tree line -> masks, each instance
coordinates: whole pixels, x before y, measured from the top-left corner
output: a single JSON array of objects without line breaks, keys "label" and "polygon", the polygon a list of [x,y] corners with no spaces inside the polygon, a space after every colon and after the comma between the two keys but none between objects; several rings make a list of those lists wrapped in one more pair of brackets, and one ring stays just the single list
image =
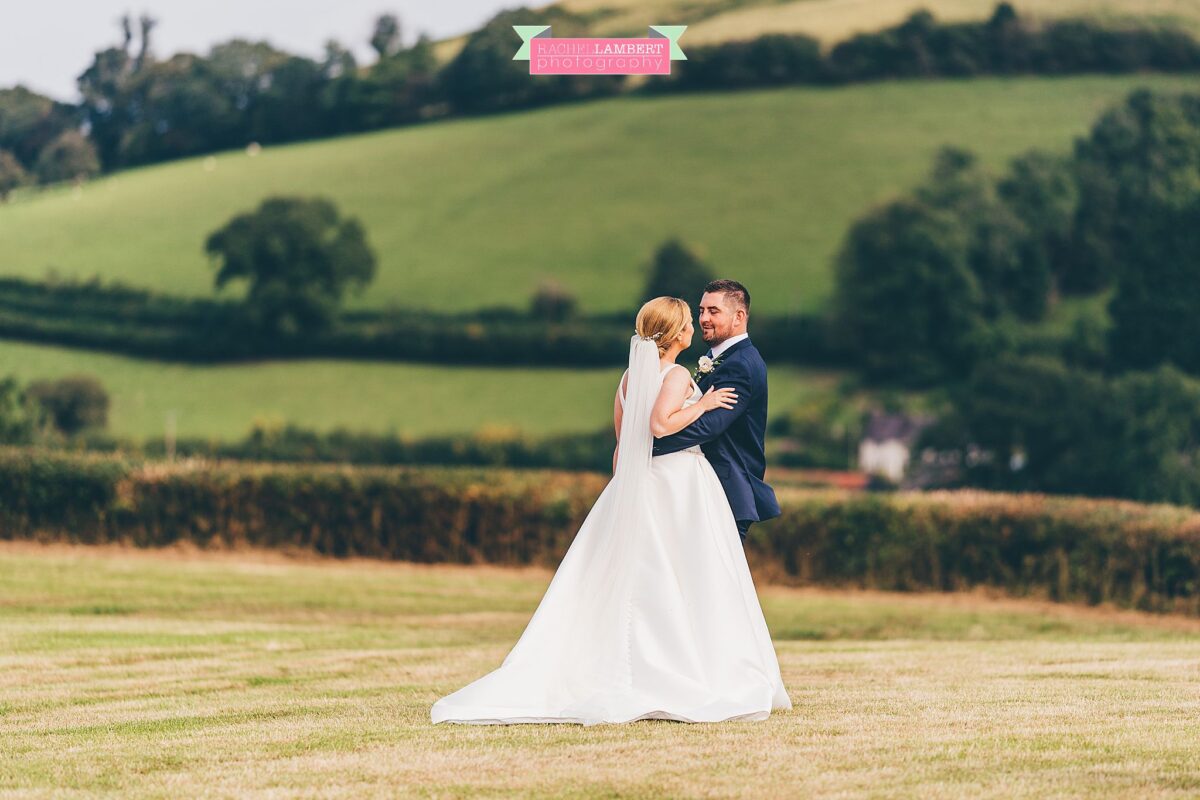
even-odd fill
[{"label": "tree line", "polygon": [[[979,446],[992,456],[965,469],[962,482],[979,486],[1200,503],[1200,215],[1200,95],[1169,95],[1140,90],[1102,116],[1067,156],[1032,152],[1015,159],[1001,175],[990,174],[966,151],[942,150],[925,182],[912,192],[867,212],[849,231],[837,265],[834,323],[854,361],[876,382],[945,389],[945,414],[923,445],[962,453]],[[1070,297],[1093,303],[1100,313],[1081,317],[1050,347],[1027,331],[1046,321],[1052,307]]]},{"label": "tree line", "polygon": [[635,85],[622,76],[530,76],[524,63],[511,60],[519,41],[512,30],[514,24],[551,24],[555,36],[588,36],[588,17],[557,8],[504,10],[467,38],[460,52],[443,65],[427,36],[405,45],[400,22],[393,14],[377,18],[370,41],[377,60],[362,66],[347,48],[331,40],[319,59],[290,54],[262,41],[234,40],[216,45],[206,54],[179,53],[161,60],[153,47],[154,18],[123,19],[120,43],[98,52],[77,81],[82,99],[77,105],[59,103],[22,88],[0,90],[0,200],[21,184],[86,178],[102,169],[110,170],[260,143],[269,144],[373,130],[456,115],[489,113],[631,92],[703,91],[786,85],[833,85],[870,80],[1024,74],[1121,73],[1149,70],[1200,71],[1200,44],[1186,32],[1164,28],[1111,28],[1088,20],[1065,20],[1039,25],[1020,17],[1009,3],[1000,3],[988,21],[944,24],[922,10],[894,28],[855,36],[825,51],[815,39],[801,35],[766,35],[755,39],[687,49],[687,61],[675,64],[671,75]]}]

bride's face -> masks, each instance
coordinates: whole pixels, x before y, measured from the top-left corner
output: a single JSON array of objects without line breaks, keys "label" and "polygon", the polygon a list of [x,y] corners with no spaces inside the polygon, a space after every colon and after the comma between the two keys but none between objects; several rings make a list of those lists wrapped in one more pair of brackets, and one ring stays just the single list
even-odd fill
[{"label": "bride's face", "polygon": [[678,339],[682,346],[685,350],[691,346],[694,333],[694,326],[691,319],[689,317],[684,328],[681,332]]}]

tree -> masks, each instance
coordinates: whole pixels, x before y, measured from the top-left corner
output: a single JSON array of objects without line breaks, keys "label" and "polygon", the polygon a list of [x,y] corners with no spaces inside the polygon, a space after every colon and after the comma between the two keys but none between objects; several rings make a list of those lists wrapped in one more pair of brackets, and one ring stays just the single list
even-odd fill
[{"label": "tree", "polygon": [[[938,424],[943,431],[949,431],[962,449],[977,445],[997,456],[969,469],[967,478],[973,484],[997,489],[1124,497],[1145,501],[1165,501],[1194,504],[1200,497],[1200,383],[1169,367],[1108,378],[1099,373],[1070,368],[1050,358],[1007,356],[981,363],[955,397],[955,412]],[[1015,455],[1020,455],[1021,469],[1013,469]]]},{"label": "tree", "polygon": [[233,118],[232,135],[238,144],[249,142],[279,142],[318,136],[330,131],[329,121],[321,109],[321,94],[325,81],[320,64],[313,60],[277,50],[267,43],[233,40],[213,47],[207,60],[206,67],[218,91],[229,104]]},{"label": "tree", "polygon": [[37,160],[36,169],[37,176],[42,183],[50,183],[69,180],[83,180],[94,176],[100,172],[100,164],[95,146],[78,130],[68,130],[44,148]]},{"label": "tree", "polygon": [[19,161],[8,151],[0,149],[0,202],[6,201],[10,193],[28,182],[28,175],[22,167]]},{"label": "tree", "polygon": [[19,86],[11,89],[0,89],[0,150],[9,150],[25,170],[32,169],[38,154],[46,145],[64,131],[78,126],[79,120],[78,109],[37,94],[23,87]]},{"label": "tree", "polygon": [[357,219],[341,217],[332,201],[321,198],[276,197],[266,199],[256,211],[239,215],[207,238],[205,251],[220,262],[215,281],[218,290],[231,281],[244,280],[249,284],[246,301],[251,320],[264,332],[289,336],[321,330],[332,323],[347,287],[364,287],[375,275],[376,259],[368,244],[363,227]]},{"label": "tree", "polygon": [[27,394],[44,409],[55,428],[65,435],[72,436],[89,429],[103,428],[107,423],[109,397],[101,383],[91,375],[76,375],[53,381],[35,381],[28,386]]},{"label": "tree", "polygon": [[1109,308],[1113,321],[1109,348],[1118,365],[1144,368],[1169,361],[1190,372],[1200,372],[1200,325],[1196,311],[1200,298],[1200,237],[1196,222],[1200,213],[1200,96],[1165,96],[1142,90],[1133,93],[1125,103],[1102,116],[1087,138],[1076,143],[1076,162],[1080,177],[1080,202],[1076,224],[1076,246],[1083,262],[1095,264],[1098,277],[1116,279],[1117,286]]},{"label": "tree", "polygon": [[133,104],[138,113],[126,124],[120,151],[122,162],[128,164],[145,163],[231,147],[244,143],[239,133],[245,130],[245,120],[236,112],[231,98],[223,93],[205,58],[182,52],[165,61],[155,62],[136,73],[129,81],[130,92],[139,99]]},{"label": "tree", "polygon": [[121,164],[122,143],[129,125],[136,121],[142,98],[138,97],[131,84],[133,76],[152,62],[150,56],[149,35],[154,23],[149,18],[144,26],[142,45],[136,57],[131,51],[134,36],[132,19],[126,14],[120,21],[123,39],[121,47],[111,47],[96,53],[92,64],[79,77],[77,82],[82,98],[81,109],[90,129],[90,135],[98,150],[102,163],[111,168]]},{"label": "tree", "polygon": [[27,444],[33,441],[42,424],[42,413],[40,408],[19,385],[13,376],[0,377],[0,444]]},{"label": "tree", "polygon": [[714,279],[713,269],[679,239],[675,238],[662,243],[656,251],[648,268],[648,278],[642,297],[642,302],[661,296],[677,297],[690,301],[699,300],[703,286]]},{"label": "tree", "polygon": [[1040,320],[1047,310],[1052,281],[1050,266],[1045,259],[1037,257],[1033,239],[1026,225],[1002,199],[992,176],[984,171],[972,153],[947,146],[938,153],[930,177],[915,193],[919,200],[956,218],[969,236],[968,261],[980,284],[985,312],[992,319],[1011,313],[1024,320]]},{"label": "tree", "polygon": [[1007,173],[998,184],[999,197],[1026,228],[1020,258],[1033,270],[1053,275],[1057,289],[1065,293],[1075,294],[1089,291],[1085,267],[1078,263],[1072,245],[1075,215],[1079,204],[1079,190],[1072,164],[1066,159],[1056,155],[1032,151],[1013,160]]},{"label": "tree", "polygon": [[361,79],[361,92],[358,124],[369,129],[410,122],[421,119],[426,109],[436,102],[436,80],[438,64],[431,40],[423,34],[411,48],[401,50],[377,61]]},{"label": "tree", "polygon": [[393,55],[399,50],[402,36],[402,29],[399,19],[393,14],[383,14],[376,19],[373,33],[370,40],[371,47],[375,50],[380,60]]},{"label": "tree", "polygon": [[1157,233],[1160,213],[1178,211],[1191,204],[1200,186],[1200,95],[1167,96],[1138,89],[1123,104],[1102,115],[1087,137],[1076,142],[1075,160],[1080,182],[1075,245],[1082,261],[1094,264],[1093,286],[1108,285]]},{"label": "tree", "polygon": [[874,210],[853,225],[836,263],[834,311],[836,327],[847,350],[854,353],[869,375],[914,384],[930,383],[969,370],[987,342],[989,332],[979,280],[970,267],[970,235],[952,215],[907,197]]},{"label": "tree", "polygon": [[478,30],[469,35],[463,48],[439,75],[439,82],[453,108],[464,113],[480,113],[534,106],[541,103],[615,93],[623,84],[624,76],[530,76],[528,62],[512,60],[520,42],[511,26],[541,24],[552,25],[555,38],[587,36],[586,19],[554,5],[539,10],[519,9],[502,11]]},{"label": "tree", "polygon": [[153,30],[158,24],[158,20],[144,13],[139,19],[139,24],[141,36],[141,42],[139,50],[134,63],[134,71],[136,72],[141,70],[153,56],[151,50],[151,34]]},{"label": "tree", "polygon": [[217,90],[226,97],[237,112],[243,114],[253,113],[263,94],[273,88],[275,81],[275,72],[293,56],[276,49],[266,42],[253,42],[241,39],[235,39],[212,46],[205,65]]},{"label": "tree", "polygon": [[1109,338],[1109,349],[1116,366],[1128,368],[1146,368],[1169,362],[1193,374],[1200,374],[1200,256],[1200,193],[1196,194],[1191,205],[1182,209],[1160,208],[1155,218],[1144,220],[1139,226],[1140,247],[1127,255],[1121,267],[1115,292],[1109,304],[1112,325]]},{"label": "tree", "polygon": [[361,81],[358,75],[357,64],[353,53],[334,40],[328,40],[325,45],[324,59],[320,65],[322,81],[318,97],[319,114],[326,120],[326,126],[330,132],[347,132],[359,129],[361,124],[358,118],[358,99],[361,92]]}]

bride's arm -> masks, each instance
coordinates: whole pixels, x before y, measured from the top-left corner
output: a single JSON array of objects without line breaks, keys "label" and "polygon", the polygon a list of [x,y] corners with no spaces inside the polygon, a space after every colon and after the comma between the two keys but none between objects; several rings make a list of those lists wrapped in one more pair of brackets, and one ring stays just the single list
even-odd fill
[{"label": "bride's arm", "polygon": [[651,414],[650,426],[651,434],[656,438],[667,436],[682,430],[697,420],[706,412],[718,408],[732,409],[737,400],[737,395],[730,389],[710,389],[701,400],[686,408],[682,408],[683,403],[692,392],[691,380],[686,370],[672,368],[665,377]]}]

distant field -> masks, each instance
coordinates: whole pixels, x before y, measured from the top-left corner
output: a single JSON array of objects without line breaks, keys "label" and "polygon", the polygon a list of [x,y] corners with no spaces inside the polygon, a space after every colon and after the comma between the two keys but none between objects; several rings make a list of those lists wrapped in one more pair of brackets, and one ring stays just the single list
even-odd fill
[{"label": "distant field", "polygon": [[[323,431],[341,426],[356,431],[396,432],[412,436],[473,432],[481,429],[514,428],[533,434],[593,431],[611,423],[613,392],[623,369],[522,369],[432,366],[421,364],[339,361],[278,361],[216,366],[168,364],[63,348],[0,341],[0,376],[15,374],[22,382],[82,372],[98,376],[111,394],[110,430],[117,434],[138,438],[162,436],[167,412],[176,411],[178,435],[234,439],[247,434],[256,418],[276,422],[291,422]],[[836,381],[836,373],[775,366],[771,376],[771,408],[778,413],[811,393],[829,391]]]},{"label": "distant field", "polygon": [[[590,16],[593,35],[643,35],[651,24],[688,24],[681,46],[708,44],[748,39],[770,33],[800,33],[813,36],[828,47],[857,33],[877,31],[897,24],[919,9],[927,9],[945,21],[971,21],[987,19],[993,12],[998,0],[565,0],[551,4]],[[1112,25],[1160,25],[1177,27],[1200,34],[1200,5],[1192,0],[1010,0],[1020,14],[1043,22],[1076,16]],[[448,61],[462,49],[466,36],[436,42],[436,52],[441,61]]]},{"label": "distant field", "polygon": [[935,148],[948,143],[976,149],[994,167],[1032,146],[1065,152],[1101,110],[1140,85],[1172,91],[1196,87],[1195,78],[1127,77],[880,83],[832,90],[812,88],[647,99],[627,98],[478,119],[463,120],[266,150],[254,159],[239,151],[216,156],[213,172],[195,159],[121,173],[82,187],[24,196],[0,208],[0,273],[40,278],[51,268],[64,275],[99,276],[168,292],[202,295],[210,293],[213,271],[201,252],[206,234],[270,194],[326,194],[364,222],[381,258],[379,277],[356,305],[463,309],[500,304],[524,307],[539,282],[552,277],[577,294],[584,308],[601,312],[630,306],[644,281],[643,267],[657,244],[676,234],[702,249],[720,273],[747,282],[758,310],[769,312],[820,309],[831,294],[830,263],[850,222],[869,206],[909,187],[926,172]]},{"label": "distant field", "polygon": [[529,619],[549,580],[547,571],[286,559],[269,553],[204,554],[0,543],[0,788],[12,796],[214,797],[612,797],[1185,798],[1200,792],[1200,627],[1196,621],[960,595],[905,595],[758,587],[793,707],[762,722],[697,725],[652,721],[623,725],[432,726],[428,714],[433,701],[498,666]]},{"label": "distant field", "polygon": [[[680,42],[686,53],[687,43],[700,44],[752,38],[768,33],[805,33],[832,45],[856,33],[880,30],[898,23],[922,8],[947,21],[969,21],[989,18],[998,0],[649,0],[564,0],[557,4],[570,10],[595,15],[592,25],[597,35],[644,34],[644,29],[650,24],[686,24],[690,25]],[[1192,0],[1010,0],[1019,13],[1040,20],[1080,17],[1117,25],[1133,22],[1154,25],[1172,25],[1200,33],[1200,5]]]}]

